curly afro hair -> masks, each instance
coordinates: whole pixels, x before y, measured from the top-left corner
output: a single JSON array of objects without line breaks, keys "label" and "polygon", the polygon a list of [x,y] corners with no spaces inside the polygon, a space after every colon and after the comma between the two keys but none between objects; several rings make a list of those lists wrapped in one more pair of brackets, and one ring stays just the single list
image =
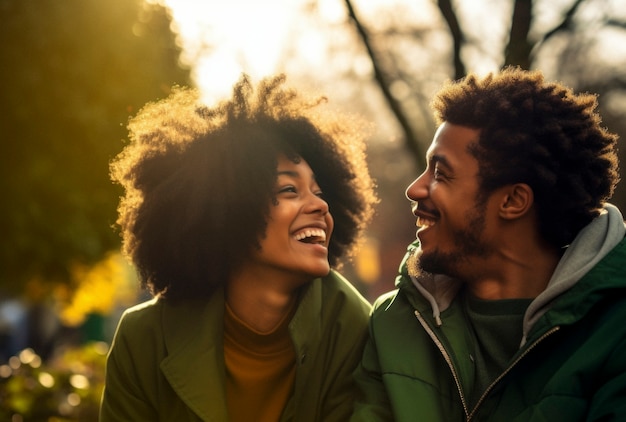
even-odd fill
[{"label": "curly afro hair", "polygon": [[129,123],[130,142],[111,164],[111,178],[126,189],[118,210],[124,252],[129,256],[138,270],[142,284],[154,294],[175,300],[210,296],[217,286],[224,284],[258,244],[258,240],[263,236],[276,182],[278,154],[284,154],[295,161],[303,158],[312,169],[335,221],[335,228],[329,244],[329,259],[331,266],[337,267],[340,257],[350,255],[362,231],[371,219],[376,198],[373,181],[366,165],[364,136],[358,119],[327,111],[320,105],[325,98],[308,99],[293,89],[286,88],[284,75],[263,79],[256,88],[244,74],[234,87],[232,97],[212,107],[202,104],[197,90],[176,87],[168,98],[145,106]]},{"label": "curly afro hair", "polygon": [[487,195],[495,189],[508,184],[522,182],[533,188],[541,232],[544,238],[554,246],[563,247],[569,244],[580,230],[599,214],[604,202],[611,197],[618,181],[617,137],[601,126],[601,119],[598,113],[596,96],[591,94],[574,94],[572,90],[559,83],[546,82],[540,71],[525,71],[515,67],[508,67],[500,72],[480,78],[473,73],[458,81],[447,83],[435,97],[432,104],[437,122],[447,122],[480,130],[479,142],[470,145],[470,151],[479,161],[479,173],[482,195]]}]

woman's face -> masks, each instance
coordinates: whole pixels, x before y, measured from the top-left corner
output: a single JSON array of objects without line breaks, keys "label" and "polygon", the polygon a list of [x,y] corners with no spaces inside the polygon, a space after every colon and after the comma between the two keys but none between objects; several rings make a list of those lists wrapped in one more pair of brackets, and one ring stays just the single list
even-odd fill
[{"label": "woman's face", "polygon": [[330,270],[328,259],[328,247],[334,224],[327,202],[323,198],[322,192],[316,181],[313,172],[305,160],[295,163],[281,154],[278,158],[277,178],[274,195],[276,200],[271,206],[265,234],[259,241],[260,249],[254,250],[251,263],[257,276],[266,275],[274,280],[279,280],[283,277],[301,283],[327,274]]}]

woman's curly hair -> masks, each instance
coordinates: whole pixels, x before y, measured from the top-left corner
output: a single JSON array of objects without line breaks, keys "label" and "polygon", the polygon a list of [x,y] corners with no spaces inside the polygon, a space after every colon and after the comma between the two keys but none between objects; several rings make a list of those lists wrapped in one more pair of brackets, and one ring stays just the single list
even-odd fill
[{"label": "woman's curly hair", "polygon": [[312,168],[336,224],[329,244],[329,261],[336,269],[340,257],[350,255],[362,231],[371,219],[377,199],[366,162],[364,137],[359,119],[341,115],[321,107],[324,98],[309,100],[295,90],[286,88],[284,75],[263,79],[256,88],[244,74],[234,87],[232,97],[212,107],[202,104],[197,90],[177,87],[167,99],[146,105],[129,123],[130,142],[111,164],[111,178],[123,186],[125,193],[118,208],[123,248],[138,270],[142,284],[154,294],[173,299],[209,297],[218,285],[224,284],[238,267],[249,257],[265,230],[277,175],[277,157],[282,153],[294,160],[304,159]]},{"label": "woman's curly hair", "polygon": [[479,142],[470,146],[470,152],[479,160],[481,195],[487,195],[497,188],[508,184],[521,182],[529,185],[534,193],[541,233],[553,246],[562,247],[568,245],[582,228],[598,215],[605,201],[610,198],[618,181],[617,137],[601,126],[601,119],[598,113],[596,96],[589,94],[574,94],[572,90],[559,83],[546,83],[540,71],[525,71],[515,67],[509,67],[498,73],[488,75],[481,79],[472,73],[460,81],[448,83],[435,97],[432,104],[436,120],[480,129]]}]

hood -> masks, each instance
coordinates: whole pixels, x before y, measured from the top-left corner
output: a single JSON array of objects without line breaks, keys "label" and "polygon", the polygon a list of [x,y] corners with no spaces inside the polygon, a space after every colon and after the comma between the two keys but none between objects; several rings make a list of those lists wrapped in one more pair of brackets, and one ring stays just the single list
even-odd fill
[{"label": "hood", "polygon": [[[618,208],[610,204],[606,204],[600,215],[582,229],[567,249],[557,266],[545,290],[533,300],[526,312],[524,319],[522,344],[525,343],[526,336],[537,320],[549,310],[551,305],[556,298],[569,289],[612,250],[624,237],[626,230],[623,217]],[[412,284],[431,307],[436,324],[441,325],[440,314],[448,308],[462,285],[460,281],[441,274],[430,274],[418,277],[409,276],[405,260],[420,246],[417,240],[409,246],[405,259],[401,262],[400,275],[396,282],[398,288],[405,290],[411,285],[406,281],[410,279]]]},{"label": "hood", "polygon": [[550,309],[551,304],[555,299],[573,286],[614,248],[619,243],[623,240],[626,232],[623,217],[618,208],[610,204],[606,204],[601,214],[579,232],[574,240],[567,249],[558,264],[545,290],[535,298],[528,308],[524,317],[523,336],[522,344],[524,344],[527,336],[536,321]]},{"label": "hood", "polygon": [[400,265],[400,273],[396,280],[396,287],[401,290],[405,291],[409,300],[414,301],[413,306],[417,309],[422,310],[420,305],[424,300],[427,302],[424,306],[430,306],[437,326],[441,325],[440,314],[448,308],[455,297],[462,284],[461,282],[451,277],[441,274],[434,274],[426,273],[419,277],[409,275],[408,271],[407,260],[419,247],[419,240],[416,240],[410,244],[404,257]]}]

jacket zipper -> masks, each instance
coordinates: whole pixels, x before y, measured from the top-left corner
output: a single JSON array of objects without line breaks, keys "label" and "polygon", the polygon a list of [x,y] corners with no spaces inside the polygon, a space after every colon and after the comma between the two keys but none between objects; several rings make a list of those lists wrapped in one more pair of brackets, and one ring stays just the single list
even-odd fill
[{"label": "jacket zipper", "polygon": [[459,377],[453,364],[449,354],[437,336],[426,321],[421,315],[419,311],[415,309],[414,313],[418,320],[437,347],[444,358],[452,374],[461,400],[466,417],[466,421],[470,422],[479,407],[489,393],[502,378],[511,371],[513,367],[541,342],[546,338],[559,330],[561,326],[556,326],[549,330],[524,350],[524,352],[501,373],[488,387],[482,395],[474,407],[471,413],[469,412],[465,398],[462,389]]},{"label": "jacket zipper", "polygon": [[486,397],[499,381],[507,374],[511,371],[513,367],[517,365],[525,356],[541,342],[546,338],[559,330],[561,326],[555,326],[544,334],[524,350],[522,354],[506,368],[504,372],[493,381],[488,387],[477,402],[467,420],[469,422],[476,412]]},{"label": "jacket zipper", "polygon": [[465,415],[469,422],[469,413],[467,405],[461,386],[460,380],[455,368],[453,364],[450,356],[445,348],[439,339],[430,326],[421,315],[419,311],[415,310],[415,315],[420,323],[426,331],[439,350],[447,364],[452,374],[461,400]]}]

